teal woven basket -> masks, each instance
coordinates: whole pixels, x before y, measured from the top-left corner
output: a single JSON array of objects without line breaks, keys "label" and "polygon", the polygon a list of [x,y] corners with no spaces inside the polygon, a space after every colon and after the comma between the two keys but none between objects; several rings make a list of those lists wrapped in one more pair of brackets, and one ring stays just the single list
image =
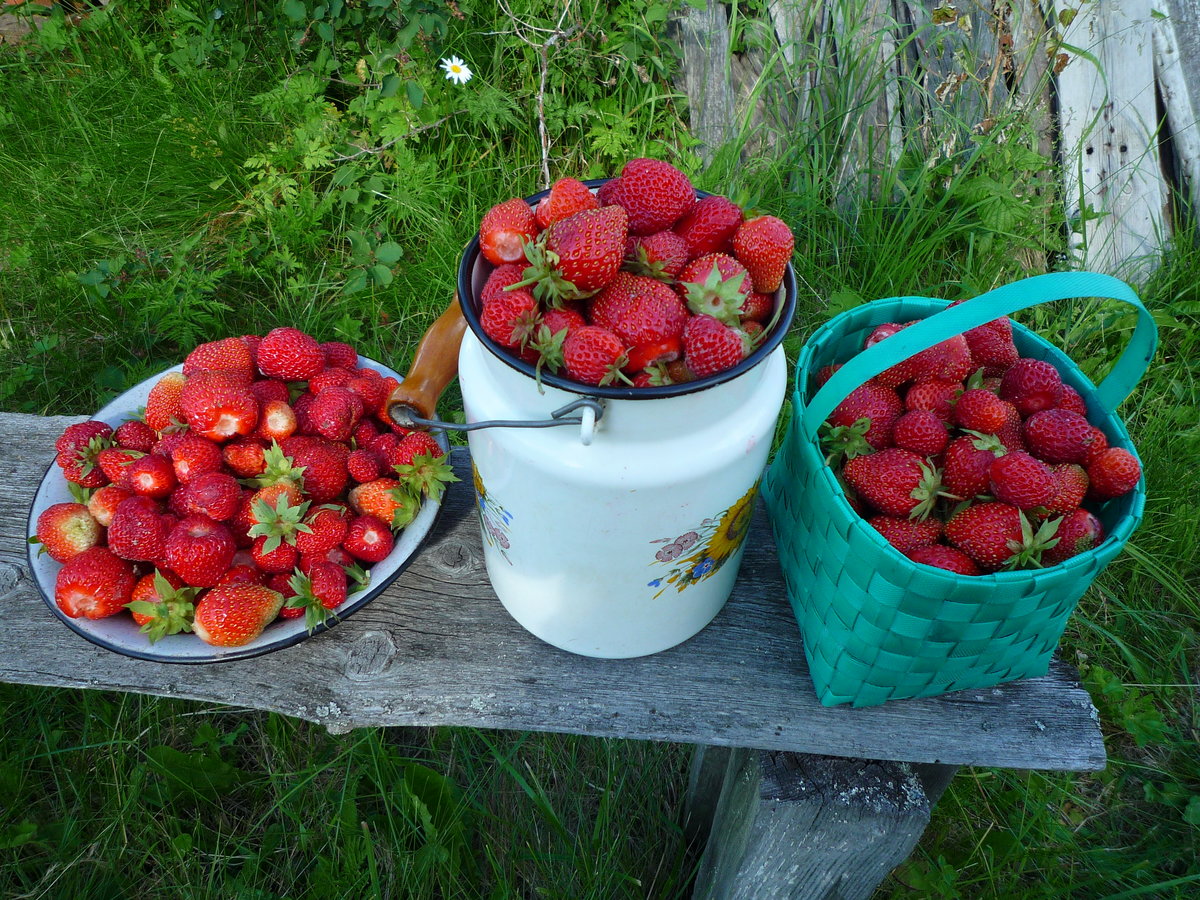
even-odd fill
[{"label": "teal woven basket", "polygon": [[[771,519],[790,602],[798,622],[816,691],[823,705],[874,706],[893,699],[923,697],[1045,674],[1072,611],[1095,577],[1116,557],[1140,522],[1145,498],[1144,480],[1131,492],[1096,509],[1107,536],[1093,549],[1051,567],[970,577],[911,562],[852,509],[818,445],[818,427],[850,391],[900,360],[987,321],[1046,302],[1082,297],[1104,297],[1125,301],[1137,311],[1137,325],[1123,354],[1098,387],[1063,352],[1014,322],[1014,338],[1021,355],[1051,362],[1087,402],[1090,421],[1105,432],[1111,445],[1136,452],[1115,410],[1143,376],[1158,343],[1155,323],[1128,284],[1093,273],[1053,273],[1015,282],[952,307],[945,301],[921,297],[898,297],[868,303],[833,318],[810,337],[797,360],[792,420],[785,438],[764,479],[763,494]],[[924,320],[860,353],[865,337],[880,323]],[[845,363],[820,390],[815,390],[815,373],[831,363]]]}]

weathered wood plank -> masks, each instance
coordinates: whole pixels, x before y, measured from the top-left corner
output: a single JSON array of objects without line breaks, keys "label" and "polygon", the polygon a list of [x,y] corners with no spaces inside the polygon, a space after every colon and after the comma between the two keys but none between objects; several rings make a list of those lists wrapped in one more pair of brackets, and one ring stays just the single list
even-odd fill
[{"label": "weathered wood plank", "polygon": [[709,162],[716,151],[736,135],[736,111],[730,64],[730,37],[725,6],[718,0],[708,0],[706,7],[700,10],[686,3],[672,22],[678,32],[683,55],[683,89],[689,100],[689,115],[691,131],[700,143],[698,154]]},{"label": "weathered wood plank", "polygon": [[1151,0],[1099,0],[1081,5],[1073,21],[1064,29],[1063,38],[1069,61],[1057,79],[1068,220],[1080,223],[1081,232],[1074,235],[1074,248],[1088,268],[1139,280],[1155,262],[1164,236],[1167,194],[1157,147],[1158,124],[1151,33]]},{"label": "weathered wood plank", "polygon": [[[269,709],[323,724],[334,730],[386,725],[451,725],[559,732],[830,754],[860,758],[1069,770],[1095,770],[1105,766],[1105,754],[1094,707],[1072,668],[1056,661],[1048,675],[991,688],[862,709],[821,707],[816,701],[794,619],[785,600],[770,527],[761,508],[754,519],[741,575],[728,605],[709,627],[678,648],[634,660],[602,660],[574,656],[537,641],[506,614],[487,582],[465,450],[456,450],[452,459],[464,482],[450,486],[438,526],[410,569],[351,619],[299,645],[260,658],[193,667],[137,661],[92,645],[62,626],[47,609],[27,575],[0,600],[0,681],[131,691]],[[14,437],[0,448],[0,567],[25,571],[28,504],[52,454],[53,441],[70,420],[0,413],[0,428]]]},{"label": "weathered wood plank", "polygon": [[1174,149],[1174,162],[1179,189],[1194,210],[1200,210],[1200,0],[1167,0],[1160,7],[1165,16],[1153,20],[1153,37],[1155,70]]}]

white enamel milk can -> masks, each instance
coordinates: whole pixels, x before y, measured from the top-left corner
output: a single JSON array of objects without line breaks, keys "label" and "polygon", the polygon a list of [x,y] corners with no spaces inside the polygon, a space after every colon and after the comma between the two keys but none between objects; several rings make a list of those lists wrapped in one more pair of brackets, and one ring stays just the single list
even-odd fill
[{"label": "white enamel milk can", "polygon": [[[474,240],[466,249],[459,271],[458,296],[467,326],[464,334],[453,304],[422,342],[423,348],[436,330],[443,341],[462,335],[457,364],[473,466],[473,480],[486,565],[491,584],[508,613],[532,634],[561,649],[590,657],[627,658],[660,652],[692,637],[715,617],[730,597],[787,384],[782,341],[796,304],[794,274],[789,266],[776,302],[784,305],[771,336],[735,368],[691,383],[647,388],[585,386],[545,372],[537,380],[534,367],[510,355],[488,338],[479,325],[477,297],[491,269]],[[389,401],[395,417],[411,412],[420,424],[423,404],[412,399],[425,382],[420,378],[410,386],[408,378]],[[421,369],[421,347],[412,370]]]}]

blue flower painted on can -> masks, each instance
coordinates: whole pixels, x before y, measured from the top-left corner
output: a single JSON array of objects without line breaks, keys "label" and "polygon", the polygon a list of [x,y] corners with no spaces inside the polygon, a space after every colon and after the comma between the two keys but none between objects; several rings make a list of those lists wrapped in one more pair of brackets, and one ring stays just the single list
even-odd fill
[{"label": "blue flower painted on can", "polygon": [[694,580],[698,580],[713,570],[715,564],[712,558],[707,556],[697,564],[691,572],[691,576]]},{"label": "blue flower painted on can", "polygon": [[512,514],[499,504],[488,494],[477,468],[472,464],[474,485],[476,494],[476,504],[484,539],[491,547],[498,547],[499,551],[506,561],[511,562],[506,551],[512,548],[507,531],[512,520]]},{"label": "blue flower painted on can", "polygon": [[649,582],[648,586],[661,589],[653,596],[658,597],[668,585],[674,585],[677,591],[682,591],[689,585],[704,580],[719,571],[728,561],[737,557],[748,529],[758,486],[756,483],[735,503],[715,516],[704,519],[698,527],[673,538],[661,538],[650,543],[663,545],[655,552],[655,561],[650,564],[666,564],[672,566],[667,575]]},{"label": "blue flower painted on can", "polygon": [[662,583],[662,578],[658,578],[648,582],[648,587],[659,587]]}]

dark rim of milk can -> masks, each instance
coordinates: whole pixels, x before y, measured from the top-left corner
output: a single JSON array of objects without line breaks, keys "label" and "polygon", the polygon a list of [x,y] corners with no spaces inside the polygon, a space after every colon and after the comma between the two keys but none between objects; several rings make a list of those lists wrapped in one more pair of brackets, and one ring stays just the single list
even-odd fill
[{"label": "dark rim of milk can", "polygon": [[[705,390],[733,379],[748,371],[768,356],[781,342],[788,331],[794,314],[797,296],[794,269],[788,262],[781,287],[783,294],[783,308],[770,335],[748,356],[734,367],[688,383],[640,388],[613,385],[599,386],[586,385],[543,370],[539,377],[542,383],[559,389],[600,398],[640,400],[679,396]],[[482,328],[479,317],[478,299],[472,289],[472,274],[479,254],[479,238],[477,233],[465,249],[458,269],[457,284],[463,315],[476,338],[494,355],[511,367],[533,379],[537,377],[535,366],[518,358],[487,335]],[[543,191],[524,199],[532,206],[549,192]],[[594,179],[583,182],[590,187],[597,187],[610,179]],[[697,197],[709,196],[708,192],[696,190]]]}]

